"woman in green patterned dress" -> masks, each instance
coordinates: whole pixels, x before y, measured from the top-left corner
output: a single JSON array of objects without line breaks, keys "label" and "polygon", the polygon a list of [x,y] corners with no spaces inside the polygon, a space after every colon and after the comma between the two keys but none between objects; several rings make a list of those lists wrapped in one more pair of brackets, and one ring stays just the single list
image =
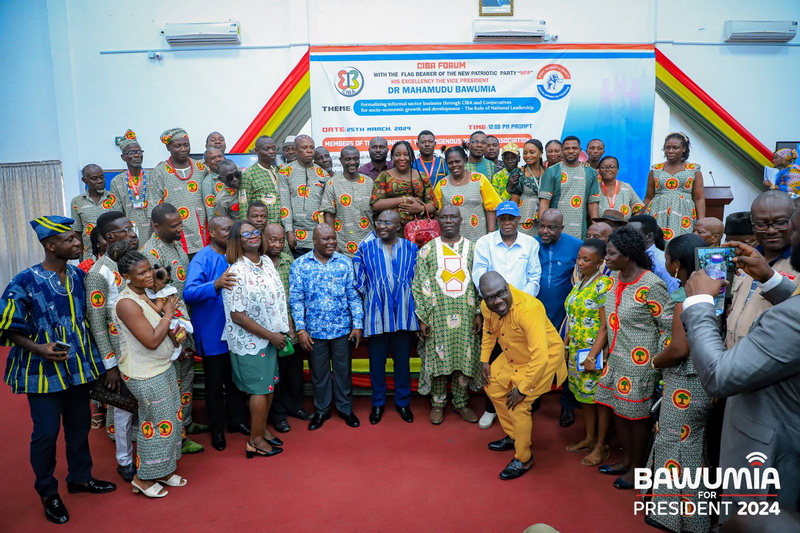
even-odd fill
[{"label": "woman in green patterned dress", "polygon": [[602,372],[595,395],[595,402],[603,407],[598,412],[598,442],[605,444],[606,432],[612,411],[623,450],[623,461],[614,465],[601,465],[600,473],[619,476],[613,486],[619,489],[633,489],[634,470],[645,466],[651,430],[650,410],[659,373],[650,363],[652,356],[662,350],[671,331],[674,306],[663,281],[651,271],[651,261],[645,250],[644,238],[631,227],[623,227],[612,233],[607,244],[606,265],[614,271],[611,276],[612,286],[605,301],[605,307],[608,336],[607,362]]},{"label": "woman in green patterned dress", "polygon": [[437,208],[441,209],[444,205],[452,205],[459,208],[467,218],[461,230],[461,234],[473,242],[496,229],[495,210],[501,201],[487,177],[481,173],[466,171],[466,165],[467,157],[465,151],[460,146],[455,146],[448,149],[445,153],[445,160],[451,174],[438,181],[433,191],[433,198]]},{"label": "woman in green patterned dress", "polygon": [[[668,272],[681,281],[681,287],[670,295],[675,304],[671,343],[664,350],[653,358],[653,367],[662,369],[664,389],[660,407],[659,419],[655,429],[655,437],[648,465],[650,469],[675,467],[682,471],[686,469],[694,470],[708,465],[705,459],[705,427],[712,405],[712,399],[703,388],[692,360],[683,324],[680,318],[686,296],[684,286],[695,266],[695,248],[707,246],[702,238],[694,234],[686,234],[675,238],[668,245],[666,251],[666,267]],[[647,519],[673,531],[707,532],[710,526],[710,516],[698,513],[691,516],[664,514],[648,515]],[[685,498],[665,495],[675,491],[663,489],[653,489],[653,501],[658,505],[664,502],[678,503]],[[697,504],[697,494],[706,488],[701,486],[694,490],[689,500]]]},{"label": "woman in green patterned dress", "polygon": [[704,185],[700,165],[688,162],[690,150],[690,140],[684,133],[674,132],[666,137],[663,149],[667,162],[657,164],[652,167],[648,176],[646,195],[644,201],[644,213],[656,218],[664,233],[664,237],[667,242],[679,235],[692,232],[694,221],[705,217]]},{"label": "woman in green patterned dress", "polygon": [[[601,370],[596,370],[596,361],[607,341],[607,332],[604,307],[607,292],[612,284],[610,278],[602,273],[606,251],[606,242],[600,239],[588,239],[579,250],[576,262],[576,267],[580,277],[565,301],[567,316],[567,330],[565,334],[565,344],[568,351],[568,385],[575,397],[582,405],[586,432],[583,440],[565,447],[568,452],[590,451],[581,461],[585,466],[596,466],[606,459],[610,453],[607,445],[597,446],[597,410],[594,400],[594,394]],[[578,352],[586,349],[590,349],[582,365],[578,366],[577,359]]]},{"label": "woman in green patterned dress", "polygon": [[538,236],[538,229],[539,191],[542,176],[545,170],[542,157],[543,149],[542,143],[537,139],[530,139],[523,145],[523,159],[525,163],[523,170],[523,175],[512,192],[511,200],[516,202],[520,208],[520,231],[531,236]]}]

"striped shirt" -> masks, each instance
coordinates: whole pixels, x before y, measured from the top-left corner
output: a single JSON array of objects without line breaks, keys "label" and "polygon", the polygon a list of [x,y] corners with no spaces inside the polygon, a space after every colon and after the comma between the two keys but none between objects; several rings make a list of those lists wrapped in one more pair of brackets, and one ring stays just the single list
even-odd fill
[{"label": "striped shirt", "polygon": [[417,245],[405,239],[399,238],[390,250],[380,239],[371,240],[360,247],[353,260],[355,270],[356,288],[364,296],[364,333],[366,337],[404,330],[415,331],[419,329],[411,288],[418,249]]}]

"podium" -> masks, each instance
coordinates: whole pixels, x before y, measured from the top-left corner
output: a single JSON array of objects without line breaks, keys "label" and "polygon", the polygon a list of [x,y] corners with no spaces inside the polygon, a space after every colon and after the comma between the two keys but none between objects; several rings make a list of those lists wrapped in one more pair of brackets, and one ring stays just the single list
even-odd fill
[{"label": "podium", "polygon": [[715,217],[724,222],[725,218],[724,210],[726,205],[729,205],[734,199],[730,186],[705,186],[704,191],[707,217]]}]

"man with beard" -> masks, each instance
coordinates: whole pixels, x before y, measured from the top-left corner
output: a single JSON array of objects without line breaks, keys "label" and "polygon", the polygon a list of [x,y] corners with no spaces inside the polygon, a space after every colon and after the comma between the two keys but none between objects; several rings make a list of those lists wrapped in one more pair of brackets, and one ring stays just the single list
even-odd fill
[{"label": "man with beard", "polygon": [[[758,245],[755,249],[762,254],[772,268],[796,284],[800,273],[790,261],[792,230],[790,220],[795,209],[791,197],[780,191],[770,190],[759,195],[754,201],[751,207],[751,219]],[[771,302],[762,296],[762,289],[754,278],[745,271],[734,278],[731,288],[733,296],[728,314],[725,346],[729,349],[746,336],[757,317],[772,306]]]},{"label": "man with beard", "polygon": [[549,208],[557,208],[562,212],[565,223],[565,232],[574,237],[581,239],[585,238],[588,219],[593,219],[598,217],[600,193],[596,170],[582,164],[579,159],[581,151],[581,140],[575,136],[566,136],[562,144],[563,161],[547,168],[542,177],[539,193],[539,213],[543,213]]},{"label": "man with beard", "polygon": [[[90,395],[91,385],[104,371],[99,354],[92,341],[85,317],[86,296],[83,271],[67,263],[80,257],[81,240],[72,227],[74,220],[56,215],[38,217],[30,223],[45,251],[44,261],[17,274],[7,286],[0,299],[0,306],[3,310],[0,322],[0,339],[11,346],[4,378],[14,393],[26,395],[33,424],[30,447],[30,461],[36,478],[34,486],[42,501],[47,520],[59,524],[67,522],[70,516],[59,494],[58,482],[55,477],[57,440],[63,423],[68,467],[67,485],[69,493],[87,492],[96,494],[116,490],[116,484],[94,479],[88,438],[91,422]],[[20,485],[20,480],[9,477],[6,482]]]},{"label": "man with beard", "polygon": [[[768,468],[775,468],[780,478],[780,485],[748,488],[747,493],[761,494],[741,499],[748,502],[767,500],[767,493],[777,494],[777,502],[796,511],[800,500],[800,479],[797,475],[800,458],[797,445],[800,434],[800,412],[797,408],[797,392],[800,388],[800,354],[797,349],[800,344],[800,293],[795,284],[769,264],[768,258],[747,245],[737,243],[736,265],[758,284],[762,296],[774,306],[763,312],[747,334],[727,351],[719,335],[713,299],[719,292],[725,281],[712,279],[702,270],[694,273],[687,283],[684,310],[680,317],[686,329],[693,362],[703,386],[710,395],[720,398],[728,398],[722,432],[720,468],[749,469],[755,466],[764,474]],[[780,205],[777,201],[772,208],[753,217],[757,235],[773,230],[773,236],[786,221],[784,212],[774,212]],[[800,271],[800,209],[790,216],[791,240],[790,263],[795,272]],[[764,195],[772,192],[787,196],[779,191],[769,191],[757,198],[754,208],[770,205],[773,200],[764,200]],[[761,452],[758,464],[751,462],[753,452]],[[740,498],[731,498],[738,507]]]},{"label": "man with beard", "polygon": [[394,165],[391,161],[387,161],[388,153],[388,144],[385,138],[379,137],[375,137],[370,141],[369,150],[370,161],[358,168],[358,172],[369,177],[374,181],[381,172],[391,169]]},{"label": "man with beard", "polygon": [[168,202],[175,206],[183,222],[181,234],[178,241],[186,253],[191,257],[205,245],[206,237],[206,207],[201,188],[203,180],[208,172],[206,166],[190,158],[191,147],[187,132],[181,128],[172,128],[163,132],[160,139],[170,153],[170,157],[165,161],[160,162],[152,171],[152,182],[154,197],[157,203]]}]

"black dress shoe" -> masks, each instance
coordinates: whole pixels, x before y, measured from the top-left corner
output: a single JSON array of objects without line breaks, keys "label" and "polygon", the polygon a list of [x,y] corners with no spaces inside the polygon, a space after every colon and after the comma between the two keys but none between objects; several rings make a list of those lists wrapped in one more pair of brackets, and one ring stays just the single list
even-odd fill
[{"label": "black dress shoe", "polygon": [[248,441],[246,448],[246,456],[249,460],[254,457],[271,457],[275,455],[279,454],[283,452],[283,448],[278,447],[274,447],[269,451],[264,450],[260,448],[255,447]]},{"label": "black dress shoe", "polygon": [[118,465],[117,471],[121,476],[125,482],[130,483],[133,479],[136,473],[136,466],[132,463],[126,466]]},{"label": "black dress shoe", "polygon": [[344,414],[339,411],[338,416],[344,420],[349,427],[355,428],[360,426],[360,422],[357,416],[352,412]]},{"label": "black dress shoe", "polygon": [[229,426],[227,429],[228,433],[240,433],[249,437],[251,433],[251,427],[244,423],[242,423],[234,426]]},{"label": "black dress shoe", "polygon": [[99,480],[93,478],[84,484],[68,483],[68,492],[71,494],[86,492],[87,493],[98,494],[110,492],[116,490],[117,486],[111,482]]},{"label": "black dress shoe", "polygon": [[574,422],[574,416],[573,412],[562,409],[560,414],[560,418],[559,422],[561,427],[570,427]]},{"label": "black dress shoe", "polygon": [[312,418],[309,423],[308,429],[311,431],[318,430],[323,426],[325,421],[331,418],[331,413],[316,413]]},{"label": "black dress shoe", "polygon": [[211,443],[213,448],[219,451],[222,451],[226,449],[226,440],[224,434],[216,434],[212,436]]},{"label": "black dress shoe", "polygon": [[57,524],[65,524],[69,519],[69,514],[62,500],[58,494],[56,494],[43,500],[44,510],[47,520]]},{"label": "black dress shoe", "polygon": [[618,477],[613,484],[614,488],[622,490],[630,490],[635,488],[635,484],[626,482],[622,477]]},{"label": "black dress shoe", "polygon": [[370,413],[369,418],[370,424],[374,425],[380,422],[382,418],[384,412],[385,406],[373,406]]},{"label": "black dress shoe", "polygon": [[521,476],[533,466],[533,457],[526,463],[522,463],[517,458],[513,459],[499,475],[500,479],[505,480],[515,479]]},{"label": "black dress shoe", "polygon": [[267,443],[274,447],[277,446],[279,447],[284,445],[283,441],[280,438],[276,437],[274,437],[270,439],[265,439]]},{"label": "black dress shoe", "polygon": [[412,423],[414,419],[413,414],[408,406],[396,406],[396,410],[400,415],[403,421],[408,423]]},{"label": "black dress shoe", "polygon": [[307,421],[311,420],[314,416],[313,414],[303,409],[301,409],[291,415],[302,420]]},{"label": "black dress shoe", "polygon": [[508,436],[502,437],[502,439],[488,443],[488,449],[494,451],[500,452],[514,449],[515,445],[515,441]]},{"label": "black dress shoe", "polygon": [[291,428],[287,420],[281,420],[277,422],[273,424],[273,425],[277,432],[284,433],[288,432],[292,429]]}]

